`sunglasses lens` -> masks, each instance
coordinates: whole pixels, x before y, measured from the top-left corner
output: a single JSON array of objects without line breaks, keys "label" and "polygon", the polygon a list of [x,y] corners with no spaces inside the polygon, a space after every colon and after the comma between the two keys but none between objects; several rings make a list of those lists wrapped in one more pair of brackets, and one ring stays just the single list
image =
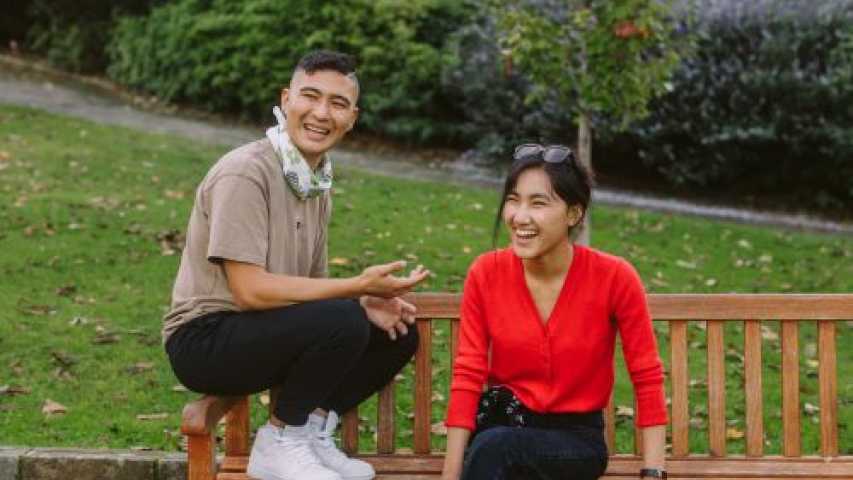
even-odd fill
[{"label": "sunglasses lens", "polygon": [[564,161],[570,155],[570,151],[568,148],[552,147],[545,150],[543,154],[543,158],[546,162],[551,163],[560,163]]},{"label": "sunglasses lens", "polygon": [[517,159],[537,155],[541,151],[541,147],[537,145],[521,145],[516,148],[514,157]]}]

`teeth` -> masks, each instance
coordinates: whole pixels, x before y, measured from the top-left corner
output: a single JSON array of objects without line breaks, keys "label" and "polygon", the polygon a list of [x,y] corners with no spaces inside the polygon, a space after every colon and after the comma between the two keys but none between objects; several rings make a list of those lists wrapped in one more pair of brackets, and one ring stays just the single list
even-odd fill
[{"label": "teeth", "polygon": [[516,234],[521,237],[532,237],[536,235],[536,232],[531,230],[518,230],[517,229]]},{"label": "teeth", "polygon": [[305,125],[305,128],[310,131],[317,133],[324,134],[328,134],[330,130],[322,129],[309,125]]}]

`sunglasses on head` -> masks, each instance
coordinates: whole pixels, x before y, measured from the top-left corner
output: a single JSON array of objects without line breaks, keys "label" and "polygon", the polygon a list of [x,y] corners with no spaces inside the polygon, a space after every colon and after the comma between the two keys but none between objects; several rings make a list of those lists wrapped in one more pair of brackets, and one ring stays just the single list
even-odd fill
[{"label": "sunglasses on head", "polygon": [[564,162],[573,162],[575,159],[574,152],[568,147],[560,145],[555,145],[545,146],[538,144],[523,144],[516,147],[513,157],[516,160],[540,155],[544,162],[556,164]]}]

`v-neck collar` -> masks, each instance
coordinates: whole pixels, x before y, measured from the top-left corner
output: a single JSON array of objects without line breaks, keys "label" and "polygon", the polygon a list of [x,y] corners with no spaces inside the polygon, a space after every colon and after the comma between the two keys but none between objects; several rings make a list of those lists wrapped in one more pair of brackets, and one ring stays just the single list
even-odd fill
[{"label": "v-neck collar", "polygon": [[540,327],[545,333],[557,327],[552,326],[555,319],[559,318],[559,311],[567,298],[570,290],[574,289],[576,273],[579,269],[578,265],[583,249],[572,243],[569,248],[572,248],[572,260],[554,305],[547,319],[543,319],[536,305],[524,274],[524,266],[521,258],[512,252],[515,261],[516,269],[516,274],[522,286],[524,299],[531,314],[530,316]]}]

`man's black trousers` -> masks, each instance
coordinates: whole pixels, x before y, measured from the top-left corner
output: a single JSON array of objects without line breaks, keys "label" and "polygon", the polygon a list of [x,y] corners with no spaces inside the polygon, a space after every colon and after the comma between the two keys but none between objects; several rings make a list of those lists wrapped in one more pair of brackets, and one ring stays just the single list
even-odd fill
[{"label": "man's black trousers", "polygon": [[269,310],[238,312],[217,312],[200,317],[181,327],[167,340],[166,349],[176,376],[190,390],[213,395],[246,395],[277,386],[282,387],[273,410],[277,418],[291,425],[303,425],[312,411],[317,408],[343,413],[354,407],[388,383],[412,357],[418,345],[417,329],[411,327],[407,335],[391,340],[386,332],[373,325],[367,318],[364,309],[354,300],[343,299],[309,302]]}]

